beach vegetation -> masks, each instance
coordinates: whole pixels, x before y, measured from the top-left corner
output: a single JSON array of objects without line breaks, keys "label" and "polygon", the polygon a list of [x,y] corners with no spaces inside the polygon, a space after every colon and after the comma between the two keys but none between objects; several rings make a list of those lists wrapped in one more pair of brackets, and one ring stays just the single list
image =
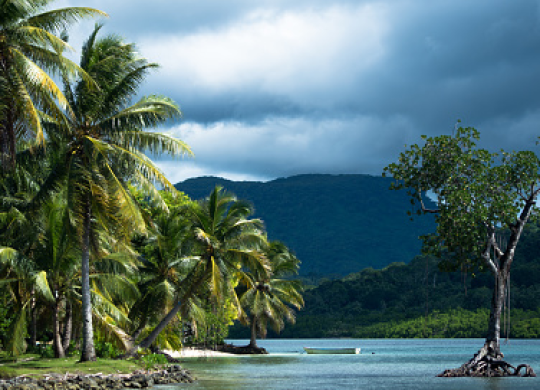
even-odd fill
[{"label": "beach vegetation", "polygon": [[[2,174],[0,183],[0,351],[15,360],[32,351],[36,368],[52,357],[70,363],[78,353],[81,364],[155,348],[179,349],[188,341],[215,346],[223,342],[234,320],[249,320],[239,296],[256,282],[271,284],[276,297],[285,292],[277,278],[283,276],[285,268],[296,272],[299,262],[283,245],[269,244],[262,221],[253,217],[253,205],[218,186],[204,199],[193,201],[175,189],[149,157],[167,153],[173,156],[192,156],[188,144],[153,129],[181,116],[179,106],[165,95],[139,96],[139,86],[158,65],[140,56],[135,45],[114,34],[101,37],[102,24],[97,24],[82,47],[78,65],[65,58],[69,37],[64,28],[85,17],[106,16],[102,11],[79,7],[48,11],[50,0],[19,2],[9,0],[2,3],[2,25],[0,32],[0,162]],[[300,289],[274,302],[271,294],[265,298],[277,315],[262,315],[255,306],[247,305],[262,336],[268,323],[282,329],[282,317],[295,318],[287,304],[301,307]],[[53,82],[54,77],[62,80],[62,89]],[[34,366],[30,363],[24,366],[26,373]]]}]

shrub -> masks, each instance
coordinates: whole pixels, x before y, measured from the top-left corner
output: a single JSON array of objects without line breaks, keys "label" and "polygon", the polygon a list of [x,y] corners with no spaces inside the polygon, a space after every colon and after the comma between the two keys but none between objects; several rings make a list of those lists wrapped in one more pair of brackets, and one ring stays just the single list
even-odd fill
[{"label": "shrub", "polygon": [[115,358],[120,355],[120,352],[118,348],[111,343],[109,342],[99,341],[95,343],[95,348],[97,357],[104,358]]},{"label": "shrub", "polygon": [[141,359],[144,363],[146,370],[149,370],[154,368],[158,365],[167,365],[168,361],[166,356],[162,354],[147,354],[149,355],[145,355],[141,356]]}]

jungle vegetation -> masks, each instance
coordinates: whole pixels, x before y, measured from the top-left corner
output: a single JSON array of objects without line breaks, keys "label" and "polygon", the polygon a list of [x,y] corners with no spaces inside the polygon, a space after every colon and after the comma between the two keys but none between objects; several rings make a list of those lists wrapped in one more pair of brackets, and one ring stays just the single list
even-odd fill
[{"label": "jungle vegetation", "polygon": [[[29,350],[59,358],[79,352],[81,361],[93,361],[98,356],[110,357],[122,353],[136,353],[141,348],[179,349],[189,339],[194,343],[222,342],[229,323],[238,318],[248,326],[250,319],[245,313],[261,309],[256,302],[243,303],[239,291],[248,291],[262,280],[273,280],[275,264],[270,254],[277,243],[269,241],[261,220],[252,218],[253,206],[219,187],[213,188],[205,198],[195,202],[176,190],[148,156],[167,153],[173,156],[192,155],[190,148],[181,141],[155,131],[155,127],[180,117],[181,113],[176,103],[161,94],[139,97],[138,91],[147,74],[159,66],[139,56],[135,45],[116,35],[101,36],[101,24],[95,27],[82,47],[79,65],[68,61],[63,55],[68,46],[64,29],[80,18],[105,14],[98,10],[79,8],[45,11],[51,1],[6,1],[1,4],[0,53],[0,267],[0,338],[2,350],[16,357]],[[299,285],[293,285],[299,289],[283,291],[283,301],[300,307]],[[292,319],[293,309],[284,310],[285,302],[271,320],[281,323],[280,315]],[[47,71],[60,77],[63,86],[57,86]],[[298,260],[291,255],[292,268],[298,268]],[[295,298],[287,301],[287,293]]]}]

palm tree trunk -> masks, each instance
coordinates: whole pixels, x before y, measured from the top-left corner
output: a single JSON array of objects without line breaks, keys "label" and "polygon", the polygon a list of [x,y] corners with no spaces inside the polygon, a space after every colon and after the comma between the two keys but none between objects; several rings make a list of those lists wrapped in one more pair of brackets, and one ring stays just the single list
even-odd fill
[{"label": "palm tree trunk", "polygon": [[32,291],[31,316],[30,333],[30,344],[32,348],[36,348],[37,344],[37,311],[35,293],[34,288]]},{"label": "palm tree trunk", "polygon": [[87,196],[84,215],[83,224],[82,251],[82,266],[81,270],[82,286],[82,301],[83,333],[82,348],[80,361],[96,361],[96,356],[93,338],[92,313],[90,285],[89,275],[90,271],[89,267],[90,245],[91,217],[91,206],[89,196]]},{"label": "palm tree trunk", "polygon": [[62,343],[60,331],[60,324],[59,315],[61,303],[61,297],[56,297],[55,302],[53,306],[53,319],[54,323],[53,330],[53,343],[54,353],[56,358],[61,358],[65,357],[65,355]]},{"label": "palm tree trunk", "polygon": [[66,311],[63,331],[62,334],[62,344],[65,354],[68,351],[70,344],[72,332],[73,318],[73,312],[71,302],[68,300],[66,300]]},{"label": "palm tree trunk", "polygon": [[253,348],[258,348],[257,345],[257,318],[254,316],[252,316],[251,321],[251,333],[250,342],[249,346]]},{"label": "palm tree trunk", "polygon": [[131,356],[135,355],[139,347],[140,348],[144,349],[149,347],[154,342],[157,337],[166,327],[169,323],[176,315],[182,307],[182,302],[178,302],[173,308],[162,320],[147,337],[143,340],[134,348],[126,353],[126,356]]},{"label": "palm tree trunk", "polygon": [[[149,347],[154,342],[157,337],[166,327],[169,323],[176,315],[180,310],[182,306],[184,299],[177,298],[180,299],[175,306],[171,310],[161,321],[147,337],[143,340],[134,348],[130,351],[127,351],[126,356],[134,356],[137,352],[138,348],[144,349]],[[193,295],[198,289],[201,285],[204,280],[204,277],[198,277],[197,281],[192,284],[187,292],[183,297],[189,297]],[[132,335],[132,340],[136,339]]]}]

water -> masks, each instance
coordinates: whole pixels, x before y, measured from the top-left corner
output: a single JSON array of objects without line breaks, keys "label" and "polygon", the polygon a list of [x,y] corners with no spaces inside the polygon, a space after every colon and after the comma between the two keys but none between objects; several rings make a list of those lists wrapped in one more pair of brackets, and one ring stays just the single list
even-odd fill
[{"label": "water", "polygon": [[[270,355],[203,358],[184,358],[182,365],[193,372],[198,379],[197,383],[189,385],[169,386],[160,386],[163,390],[182,387],[193,389],[208,389],[231,390],[249,389],[282,390],[320,389],[435,390],[439,389],[452,390],[501,390],[540,389],[540,378],[439,378],[435,376],[447,368],[456,368],[472,357],[483,343],[481,339],[384,339],[368,340],[346,339],[326,339],[300,340],[291,339],[287,340],[261,340],[258,345],[266,348]],[[530,364],[536,373],[540,374],[540,340],[511,340],[509,345],[503,345],[502,350],[507,361],[514,365],[525,363]],[[362,347],[361,355],[308,355],[303,352],[303,346],[320,347]],[[246,345],[248,340],[227,340],[236,345]]]}]

